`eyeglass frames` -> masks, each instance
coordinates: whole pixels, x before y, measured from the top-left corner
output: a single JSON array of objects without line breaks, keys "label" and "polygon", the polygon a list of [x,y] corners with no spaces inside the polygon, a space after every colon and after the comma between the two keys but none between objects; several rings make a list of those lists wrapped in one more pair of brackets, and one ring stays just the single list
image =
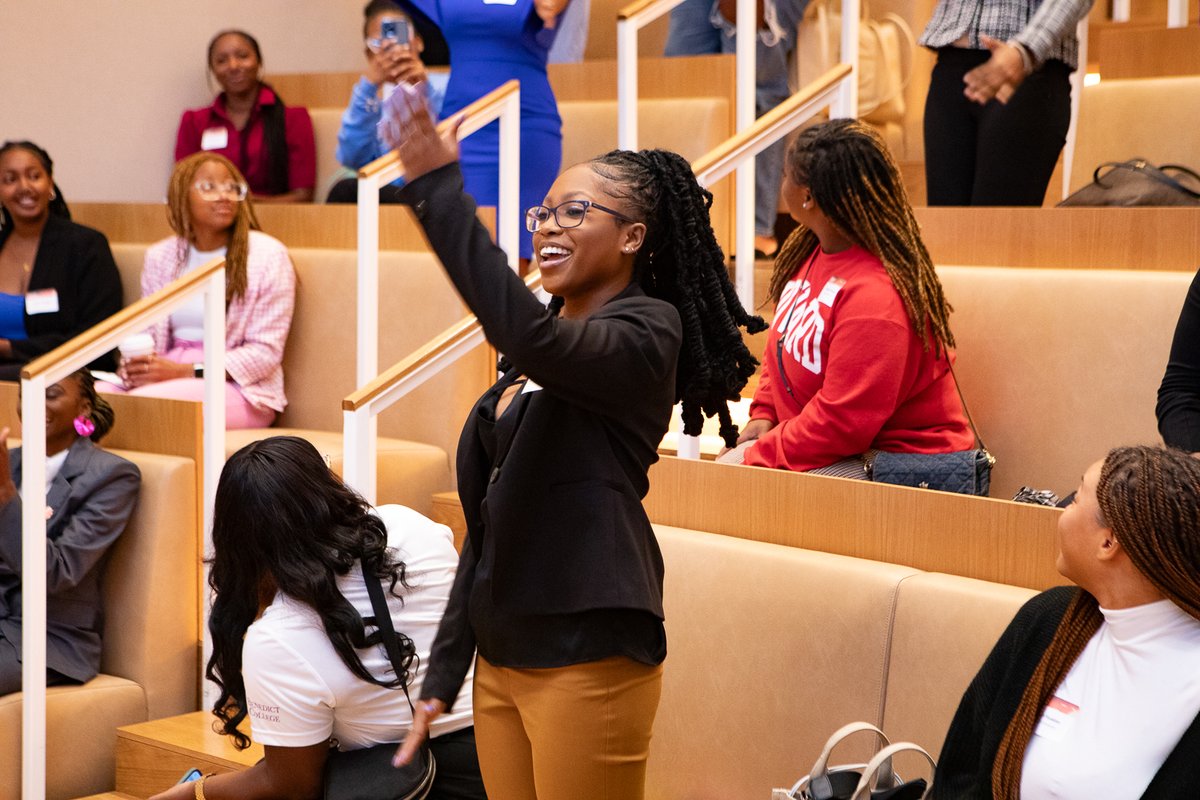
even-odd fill
[{"label": "eyeglass frames", "polygon": [[625,222],[631,223],[635,221],[617,211],[594,202],[585,200],[570,200],[551,208],[541,205],[532,207],[526,211],[526,228],[531,232],[535,232],[553,217],[562,229],[579,227],[583,222],[587,212],[591,208],[610,214]]},{"label": "eyeglass frames", "polygon": [[248,194],[248,186],[244,183],[229,181],[220,183],[206,180],[200,180],[193,185],[202,200],[213,201],[229,196],[240,202],[244,200]]}]

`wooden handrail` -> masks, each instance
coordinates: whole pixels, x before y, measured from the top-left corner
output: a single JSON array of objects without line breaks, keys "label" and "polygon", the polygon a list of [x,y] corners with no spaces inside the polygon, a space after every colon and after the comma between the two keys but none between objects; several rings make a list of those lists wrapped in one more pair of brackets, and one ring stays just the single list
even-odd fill
[{"label": "wooden handrail", "polygon": [[834,87],[852,73],[850,64],[840,63],[778,105],[773,109],[757,119],[753,125],[731,137],[701,157],[692,165],[694,173],[698,176],[715,170],[737,159],[740,152],[753,145],[765,134],[801,107]]},{"label": "wooden handrail", "polygon": [[[618,21],[632,20],[643,15],[651,7],[663,1],[661,0],[635,0],[635,1],[619,9],[617,16]],[[683,0],[677,0],[672,6],[679,4]]]},{"label": "wooden handrail", "polygon": [[35,378],[53,369],[79,351],[94,344],[119,328],[141,317],[151,315],[157,308],[178,298],[192,289],[195,285],[203,282],[225,266],[225,258],[217,258],[186,274],[157,292],[141,299],[40,357],[28,363],[21,371],[21,377],[26,380]]},{"label": "wooden handrail", "polygon": [[[519,82],[513,78],[472,103],[453,116],[440,122],[437,127],[438,133],[444,133],[459,116],[463,117],[465,121],[491,112],[519,89]],[[400,162],[398,154],[393,150],[361,168],[357,174],[360,179],[371,177]]]},{"label": "wooden handrail", "polygon": [[[468,315],[432,339],[412,354],[381,373],[374,379],[344,399],[342,405],[343,411],[355,411],[373,401],[393,386],[437,357],[444,351],[449,349],[478,332],[480,325],[475,315]],[[524,280],[532,292],[538,290],[541,284],[540,272],[535,269]]]}]

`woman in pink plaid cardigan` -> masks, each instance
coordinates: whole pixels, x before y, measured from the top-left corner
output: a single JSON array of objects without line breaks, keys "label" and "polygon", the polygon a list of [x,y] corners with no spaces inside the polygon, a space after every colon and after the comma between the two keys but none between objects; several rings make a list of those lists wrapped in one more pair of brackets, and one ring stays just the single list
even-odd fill
[{"label": "woman in pink plaid cardigan", "polygon": [[[234,165],[223,157],[212,153],[198,153],[177,163],[168,188],[168,217],[175,236],[156,243],[147,250],[141,281],[143,297],[157,291],[177,278],[215,258],[226,257],[226,419],[228,428],[268,427],[285,407],[282,359],[294,307],[295,274],[284,244],[261,232],[248,196],[246,181]],[[155,353],[122,359],[119,373],[128,394],[200,401],[203,397],[202,301],[199,296],[151,328]]]}]

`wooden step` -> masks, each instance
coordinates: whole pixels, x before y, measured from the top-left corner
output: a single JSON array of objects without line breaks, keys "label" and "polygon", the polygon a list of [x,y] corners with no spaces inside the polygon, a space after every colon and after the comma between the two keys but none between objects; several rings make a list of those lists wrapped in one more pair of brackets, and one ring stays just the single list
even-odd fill
[{"label": "wooden step", "polygon": [[453,531],[455,548],[461,553],[462,543],[466,533],[466,524],[458,494],[455,490],[447,492],[435,493],[432,497],[432,506],[430,517],[436,522],[447,525]]},{"label": "wooden step", "polygon": [[118,728],[116,755],[116,787],[119,797],[130,795],[137,798],[149,797],[174,785],[188,771],[195,768],[206,774],[217,774],[240,770],[253,765],[263,757],[263,747],[253,744],[244,751],[236,751],[230,738],[217,733],[213,728],[215,717],[206,710]]},{"label": "wooden step", "polygon": [[117,792],[108,792],[94,795],[84,798],[79,798],[76,800],[142,800],[133,795]]}]

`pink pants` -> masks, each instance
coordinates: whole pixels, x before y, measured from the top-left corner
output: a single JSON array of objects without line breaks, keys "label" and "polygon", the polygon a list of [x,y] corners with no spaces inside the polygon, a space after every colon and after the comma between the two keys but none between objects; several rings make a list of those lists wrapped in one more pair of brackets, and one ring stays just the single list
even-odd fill
[{"label": "pink pants", "polygon": [[[149,384],[130,390],[102,381],[96,381],[96,389],[101,392],[201,402],[204,397],[204,378],[180,378]],[[244,397],[239,386],[230,380],[225,382],[226,429],[238,429],[270,427],[274,422],[278,413],[271,409],[256,406]],[[175,347],[163,354],[163,358],[180,363],[200,363],[203,359],[203,350],[200,346],[189,344]]]}]

